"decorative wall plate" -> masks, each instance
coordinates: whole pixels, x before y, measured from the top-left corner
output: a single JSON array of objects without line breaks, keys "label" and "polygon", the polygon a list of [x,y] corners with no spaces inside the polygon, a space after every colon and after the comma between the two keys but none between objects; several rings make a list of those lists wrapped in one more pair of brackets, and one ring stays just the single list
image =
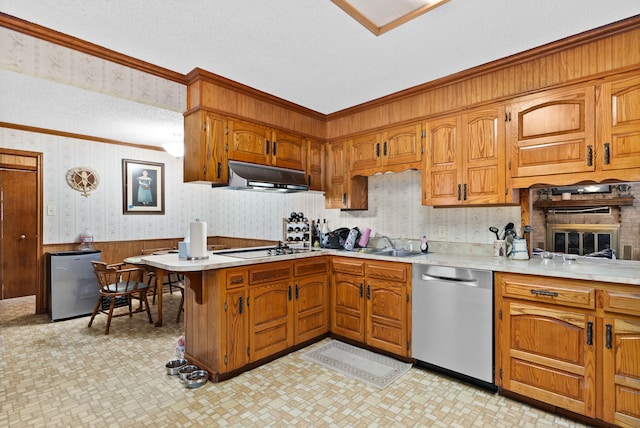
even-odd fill
[{"label": "decorative wall plate", "polygon": [[87,167],[76,167],[68,170],[66,177],[67,184],[73,189],[82,193],[82,196],[88,197],[90,192],[96,189],[99,183],[99,176],[95,171]]}]

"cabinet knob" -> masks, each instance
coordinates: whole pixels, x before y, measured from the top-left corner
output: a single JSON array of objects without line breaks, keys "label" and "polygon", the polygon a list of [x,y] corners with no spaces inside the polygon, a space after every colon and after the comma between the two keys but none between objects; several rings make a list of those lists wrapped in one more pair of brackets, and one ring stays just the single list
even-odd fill
[{"label": "cabinet knob", "polygon": [[22,234],[21,236],[20,234],[20,239],[22,240],[26,239],[26,235]]}]

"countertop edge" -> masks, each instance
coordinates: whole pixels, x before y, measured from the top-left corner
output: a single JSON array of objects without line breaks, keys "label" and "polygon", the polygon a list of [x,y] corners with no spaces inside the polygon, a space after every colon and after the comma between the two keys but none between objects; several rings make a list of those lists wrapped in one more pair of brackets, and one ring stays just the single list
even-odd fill
[{"label": "countertop edge", "polygon": [[397,257],[330,249],[321,249],[308,252],[289,255],[244,259],[210,253],[207,260],[193,260],[179,259],[177,254],[140,256],[140,261],[152,267],[177,272],[192,272],[242,266],[279,261],[300,259],[325,255],[397,262],[458,267],[488,270],[496,272],[506,272],[581,280],[588,280],[633,285],[640,285],[640,262],[604,259],[591,261],[580,260],[573,264],[564,264],[559,259],[545,264],[538,258],[527,260],[516,260],[489,256],[436,253],[430,253],[408,257]]}]

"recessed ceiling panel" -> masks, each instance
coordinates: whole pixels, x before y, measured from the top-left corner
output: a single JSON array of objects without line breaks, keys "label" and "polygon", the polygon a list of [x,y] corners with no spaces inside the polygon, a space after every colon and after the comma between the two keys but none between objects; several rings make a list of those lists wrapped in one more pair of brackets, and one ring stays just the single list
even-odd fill
[{"label": "recessed ceiling panel", "polygon": [[450,0],[331,0],[337,5],[377,36],[396,27]]}]

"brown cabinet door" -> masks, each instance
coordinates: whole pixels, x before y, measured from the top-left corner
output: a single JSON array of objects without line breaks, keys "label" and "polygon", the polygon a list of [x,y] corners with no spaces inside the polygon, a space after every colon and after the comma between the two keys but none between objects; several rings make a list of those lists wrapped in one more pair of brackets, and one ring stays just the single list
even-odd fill
[{"label": "brown cabinet door", "polygon": [[228,155],[229,159],[233,160],[266,165],[271,165],[272,141],[272,133],[270,128],[264,126],[242,121],[228,120],[228,126],[229,130],[228,139],[229,150]]},{"label": "brown cabinet door", "polygon": [[272,165],[284,168],[299,170],[305,170],[306,166],[306,157],[307,143],[305,139],[300,136],[278,130],[274,132],[271,150],[271,161]]},{"label": "brown cabinet door", "polygon": [[248,363],[248,345],[247,341],[248,337],[247,326],[247,296],[246,287],[235,289],[226,292],[226,300],[224,309],[226,314],[226,354],[224,360],[226,373],[240,368]]},{"label": "brown cabinet door", "polygon": [[36,171],[0,170],[0,257],[2,265],[0,271],[0,299],[5,299],[36,294],[38,278],[38,243],[39,239],[37,221],[37,204],[38,194],[37,175]]},{"label": "brown cabinet door", "polygon": [[382,160],[381,155],[381,142],[379,133],[373,133],[355,137],[348,142],[350,157],[350,168],[352,175],[370,175],[374,169],[381,165]]},{"label": "brown cabinet door", "polygon": [[294,287],[294,299],[295,345],[322,335],[329,331],[328,310],[328,289],[326,285],[327,279],[326,274],[320,274],[296,279]]},{"label": "brown cabinet door", "polygon": [[622,427],[640,427],[640,318],[604,317],[603,322],[603,336],[601,340],[603,348],[603,386],[604,408],[604,420]]},{"label": "brown cabinet door", "polygon": [[308,141],[307,171],[309,190],[314,190],[321,191],[325,189],[323,177],[324,165],[324,144],[316,141]]},{"label": "brown cabinet door", "polygon": [[365,314],[364,291],[364,277],[344,274],[340,273],[333,274],[331,331],[336,334],[359,341],[364,342],[365,338],[365,331],[364,318]]},{"label": "brown cabinet door", "polygon": [[484,204],[505,202],[506,189],[505,178],[506,165],[505,160],[506,153],[505,145],[504,107],[495,107],[494,108],[480,109],[462,115],[463,162],[462,175],[463,192],[462,199],[464,204]]},{"label": "brown cabinet door", "polygon": [[414,163],[418,168],[422,157],[422,124],[416,123],[392,128],[384,132],[381,147],[382,163],[386,166],[402,166],[407,168]]},{"label": "brown cabinet door", "polygon": [[250,363],[284,350],[293,345],[294,334],[293,336],[292,308],[293,288],[288,281],[249,287],[249,317]]},{"label": "brown cabinet door", "polygon": [[325,206],[327,209],[334,208],[343,208],[346,206],[345,202],[347,189],[348,177],[346,176],[347,168],[346,164],[347,160],[345,148],[345,142],[341,141],[327,144],[326,163]]},{"label": "brown cabinet door", "polygon": [[459,204],[462,200],[462,150],[460,130],[460,116],[454,116],[428,122],[426,126],[426,135],[424,165],[422,177],[423,205],[450,205]]},{"label": "brown cabinet door", "polygon": [[602,87],[603,117],[601,145],[597,160],[602,162],[602,169],[606,171],[633,168],[640,168],[640,76],[634,78],[605,83]]},{"label": "brown cabinet door", "polygon": [[528,302],[505,299],[502,308],[502,319],[499,323],[498,330],[500,337],[502,361],[497,361],[497,369],[504,389],[590,417],[595,417],[595,342],[595,316],[590,313],[571,308],[555,307]]},{"label": "brown cabinet door", "polygon": [[408,342],[407,299],[406,287],[404,283],[368,278],[365,289],[367,312],[366,343],[371,346],[400,355],[407,355],[409,346]]},{"label": "brown cabinet door", "polygon": [[511,173],[513,177],[526,177],[550,175],[564,173],[591,172],[595,170],[594,150],[595,138],[595,94],[593,85],[568,91],[558,90],[550,91],[532,96],[516,99],[509,110],[510,120],[510,140],[512,169]]},{"label": "brown cabinet door", "polygon": [[228,176],[226,144],[226,118],[211,113],[202,111],[196,111],[184,117],[185,139],[185,154],[183,160],[183,178],[185,182],[202,182],[222,184],[228,184]]}]

